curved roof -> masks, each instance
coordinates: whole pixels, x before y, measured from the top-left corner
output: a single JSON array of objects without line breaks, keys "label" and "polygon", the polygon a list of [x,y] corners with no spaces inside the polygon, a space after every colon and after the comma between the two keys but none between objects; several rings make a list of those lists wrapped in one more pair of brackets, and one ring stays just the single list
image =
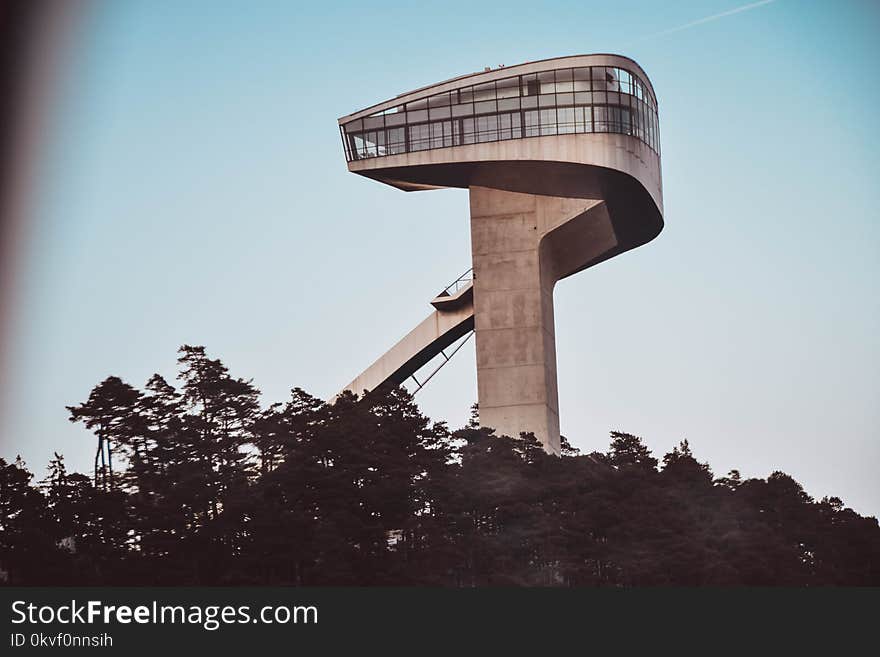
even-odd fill
[{"label": "curved roof", "polygon": [[391,99],[373,105],[338,119],[339,125],[436,94],[475,84],[504,79],[513,76],[534,73],[562,68],[592,66],[616,66],[628,69],[640,77],[648,87],[656,107],[657,99],[651,81],[639,64],[629,57],[613,54],[589,54],[558,57],[528,62],[511,66],[504,66],[486,71],[466,74],[426,86],[398,95]]}]

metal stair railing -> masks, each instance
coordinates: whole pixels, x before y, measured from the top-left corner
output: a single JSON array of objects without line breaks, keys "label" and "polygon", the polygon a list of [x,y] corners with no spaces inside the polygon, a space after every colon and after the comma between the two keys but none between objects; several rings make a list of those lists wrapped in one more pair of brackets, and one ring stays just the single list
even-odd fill
[{"label": "metal stair railing", "polygon": [[453,296],[473,282],[473,269],[470,268],[444,289],[438,296]]}]

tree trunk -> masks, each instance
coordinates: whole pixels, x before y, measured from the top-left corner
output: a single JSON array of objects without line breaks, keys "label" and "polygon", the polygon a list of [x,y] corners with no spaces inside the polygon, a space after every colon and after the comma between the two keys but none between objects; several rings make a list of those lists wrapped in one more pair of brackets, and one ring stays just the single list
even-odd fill
[{"label": "tree trunk", "polygon": [[94,464],[94,485],[96,489],[98,486],[98,467],[99,455],[102,451],[102,446],[100,438],[99,439],[98,447],[96,450]]},{"label": "tree trunk", "polygon": [[109,477],[110,489],[112,492],[114,485],[112,465],[112,448],[110,439],[108,437],[107,442],[107,453],[108,461]]},{"label": "tree trunk", "polygon": [[102,487],[105,491],[107,490],[106,471],[106,465],[104,447],[104,441],[103,437],[99,437],[99,444],[101,463],[101,473]]}]

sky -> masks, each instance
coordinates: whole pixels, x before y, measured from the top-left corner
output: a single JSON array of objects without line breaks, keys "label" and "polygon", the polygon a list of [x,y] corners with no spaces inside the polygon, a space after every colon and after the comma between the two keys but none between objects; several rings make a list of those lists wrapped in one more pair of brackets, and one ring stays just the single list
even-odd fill
[{"label": "sky", "polygon": [[[398,94],[461,74],[555,56],[609,52],[635,58],[651,78],[659,100],[666,227],[655,241],[558,283],[555,298],[561,432],[581,451],[606,450],[611,429],[639,434],[659,458],[684,438],[719,477],[736,467],[748,478],[785,470],[817,498],[834,494],[861,514],[880,515],[880,296],[876,293],[880,272],[880,132],[876,125],[880,91],[880,6],[873,2],[803,0],[640,2],[320,2],[94,1],[80,24],[47,125],[31,215],[25,232],[0,410],[0,457],[22,456],[40,477],[54,450],[65,455],[69,467],[89,471],[95,438],[69,421],[65,406],[85,401],[92,387],[112,373],[139,387],[155,372],[174,378],[178,346],[198,343],[262,391],[264,404],[285,400],[293,385],[329,398],[430,312],[429,299],[471,265],[466,190],[406,193],[347,172],[336,118]],[[463,426],[477,394],[472,340],[416,397],[425,414]]]}]

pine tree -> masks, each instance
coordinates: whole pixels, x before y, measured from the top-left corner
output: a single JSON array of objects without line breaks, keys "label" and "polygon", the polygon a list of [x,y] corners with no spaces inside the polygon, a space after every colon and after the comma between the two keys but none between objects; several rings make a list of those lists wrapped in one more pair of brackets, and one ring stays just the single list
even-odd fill
[{"label": "pine tree", "polygon": [[98,384],[84,403],[69,408],[72,421],[84,423],[98,438],[93,477],[69,472],[60,453],[49,462],[48,476],[36,487],[23,463],[0,461],[0,576],[15,584],[190,584],[530,586],[880,585],[880,528],[876,519],[859,516],[836,497],[814,501],[792,477],[777,471],[765,479],[745,479],[736,471],[714,481],[709,466],[696,460],[686,440],[662,457],[662,469],[639,437],[615,431],[607,454],[580,455],[562,438],[563,459],[548,455],[533,435],[500,436],[473,417],[466,427],[454,432],[424,416],[405,389],[380,390],[360,398],[347,392],[330,405],[296,387],[286,402],[260,408],[259,392],[249,380],[232,377],[221,361],[209,358],[203,347],[183,346],[180,352],[180,391],[156,374],[140,392],[113,376]]},{"label": "pine tree", "polygon": [[98,441],[94,464],[94,476],[95,486],[99,486],[99,460],[100,462],[100,485],[105,490],[113,490],[116,482],[113,471],[113,448],[131,447],[135,439],[134,432],[138,424],[135,418],[140,397],[140,393],[116,376],[110,376],[92,390],[88,400],[77,406],[67,406],[71,422],[83,422],[87,429],[94,430]]}]

